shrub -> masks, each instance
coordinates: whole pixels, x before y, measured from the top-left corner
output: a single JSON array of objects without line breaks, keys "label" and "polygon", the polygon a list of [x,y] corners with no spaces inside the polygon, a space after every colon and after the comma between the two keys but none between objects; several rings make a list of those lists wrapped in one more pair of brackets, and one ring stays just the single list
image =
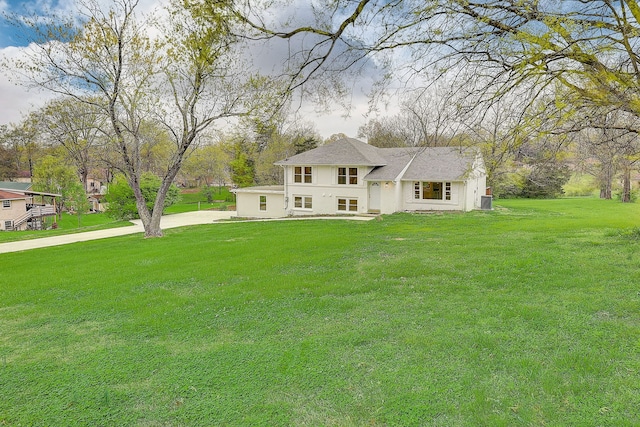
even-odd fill
[{"label": "shrub", "polygon": [[[133,192],[126,179],[123,175],[117,175],[109,187],[109,191],[105,196],[105,200],[108,204],[107,215],[115,219],[122,220],[127,220],[139,218],[135,197]],[[145,173],[141,176],[140,183],[140,187],[149,209],[152,210],[156,196],[161,184],[161,179],[152,173]],[[167,194],[164,204],[164,209],[179,201],[180,197],[180,192],[176,185],[172,184]]]}]

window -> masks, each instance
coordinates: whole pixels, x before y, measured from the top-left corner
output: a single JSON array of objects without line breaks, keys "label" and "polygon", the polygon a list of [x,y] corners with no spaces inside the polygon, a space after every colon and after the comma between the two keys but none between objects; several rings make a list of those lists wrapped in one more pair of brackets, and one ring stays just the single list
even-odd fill
[{"label": "window", "polygon": [[13,230],[13,222],[11,221],[5,221],[4,226],[5,224],[5,230],[9,231]]},{"label": "window", "polygon": [[338,198],[338,211],[342,211],[357,212],[358,210],[358,206],[357,199]]},{"label": "window", "polygon": [[296,166],[294,169],[294,183],[312,183],[312,167],[308,166]]},{"label": "window", "polygon": [[10,208],[11,206],[11,201],[9,200],[3,200],[2,203],[3,208]]},{"label": "window", "polygon": [[345,185],[345,184],[356,185],[358,184],[358,168],[354,168],[338,167],[338,184]]},{"label": "window", "polygon": [[262,211],[266,211],[267,209],[267,203],[266,196],[260,196],[259,209]]},{"label": "window", "polygon": [[452,190],[451,182],[414,182],[414,199],[433,200],[451,200]]},{"label": "window", "polygon": [[298,209],[312,209],[312,197],[310,196],[294,196],[294,207]]}]

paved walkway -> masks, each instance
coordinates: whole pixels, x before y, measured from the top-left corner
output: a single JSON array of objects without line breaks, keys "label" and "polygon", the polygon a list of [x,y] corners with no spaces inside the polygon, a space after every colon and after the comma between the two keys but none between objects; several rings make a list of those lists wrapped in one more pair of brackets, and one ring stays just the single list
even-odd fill
[{"label": "paved walkway", "polygon": [[[94,231],[69,234],[65,235],[32,239],[14,242],[0,243],[0,254],[5,253],[23,251],[38,248],[57,246],[66,244],[126,235],[138,233],[143,233],[144,229],[140,220],[133,220],[131,226]],[[177,227],[193,225],[208,224],[218,221],[232,218],[236,216],[236,211],[216,211],[204,210],[163,216],[161,220],[161,227],[163,230]],[[366,221],[373,219],[373,216],[339,216],[307,217],[301,216],[276,219],[265,219],[247,220],[254,221],[294,220],[313,219],[340,219]]]},{"label": "paved walkway", "polygon": [[[13,242],[4,243],[0,244],[0,253],[4,253],[22,251],[31,249],[62,245],[72,243],[100,239],[144,232],[142,224],[140,220],[132,220],[133,225],[124,227],[78,233]],[[161,229],[166,229],[191,225],[208,224],[217,221],[230,218],[236,215],[236,211],[211,211],[207,210],[168,215],[162,217],[161,222]]]}]

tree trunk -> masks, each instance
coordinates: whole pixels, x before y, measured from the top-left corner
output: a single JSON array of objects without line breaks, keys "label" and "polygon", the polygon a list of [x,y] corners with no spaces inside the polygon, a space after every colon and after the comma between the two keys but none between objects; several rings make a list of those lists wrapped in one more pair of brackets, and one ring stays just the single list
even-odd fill
[{"label": "tree trunk", "polygon": [[159,219],[157,220],[157,224],[154,225],[153,217],[152,213],[147,206],[146,201],[142,193],[139,180],[135,177],[135,173],[131,172],[132,176],[127,176],[128,181],[130,186],[133,191],[136,202],[137,210],[145,232],[145,237],[162,237],[162,232],[159,225]]},{"label": "tree trunk", "polygon": [[623,175],[623,187],[621,199],[623,203],[631,203],[631,168],[625,167]]},{"label": "tree trunk", "polygon": [[601,171],[600,178],[600,198],[609,200],[612,199],[612,188],[613,176],[614,168],[612,162],[603,166]]},{"label": "tree trunk", "polygon": [[[165,197],[162,197],[162,203],[160,209],[154,209],[150,217],[150,220],[148,226],[145,226],[145,238],[162,237],[163,233],[160,225],[161,219],[163,212],[163,206]],[[159,194],[155,201],[159,201]]]},{"label": "tree trunk", "polygon": [[[166,196],[180,168],[181,164],[180,160],[177,160],[170,168],[167,174],[166,174],[156,195],[152,212],[149,212],[145,203],[144,207],[149,216],[148,221],[142,220],[145,230],[145,238],[162,237],[163,233],[160,225],[164,207]],[[140,206],[138,208],[140,211]]]},{"label": "tree trunk", "polygon": [[88,176],[89,172],[87,167],[83,166],[84,167],[79,168],[79,172],[81,180],[85,193],[88,193]]}]

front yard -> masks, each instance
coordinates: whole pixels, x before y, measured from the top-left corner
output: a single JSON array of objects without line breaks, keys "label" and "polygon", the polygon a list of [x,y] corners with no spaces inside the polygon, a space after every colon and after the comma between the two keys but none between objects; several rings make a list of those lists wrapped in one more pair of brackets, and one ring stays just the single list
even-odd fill
[{"label": "front yard", "polygon": [[588,198],[539,201],[498,201],[494,211],[450,214],[398,214],[367,222],[316,220],[217,224],[168,230],[164,239],[144,239],[139,235],[1,255],[2,277],[0,291],[0,425],[190,425],[468,426],[559,425],[635,426],[640,418],[640,207]]}]

